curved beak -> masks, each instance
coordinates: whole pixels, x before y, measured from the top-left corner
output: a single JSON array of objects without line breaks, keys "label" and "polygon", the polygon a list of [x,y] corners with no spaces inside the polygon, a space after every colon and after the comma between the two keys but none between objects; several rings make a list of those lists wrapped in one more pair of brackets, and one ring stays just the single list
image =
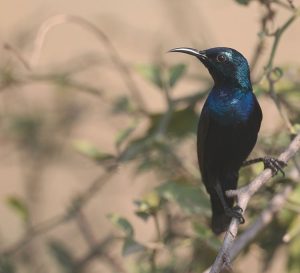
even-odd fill
[{"label": "curved beak", "polygon": [[175,48],[168,51],[169,52],[178,52],[188,54],[196,57],[200,59],[200,60],[204,60],[208,58],[207,57],[204,51],[199,51],[195,49],[186,47],[178,47],[180,48]]}]

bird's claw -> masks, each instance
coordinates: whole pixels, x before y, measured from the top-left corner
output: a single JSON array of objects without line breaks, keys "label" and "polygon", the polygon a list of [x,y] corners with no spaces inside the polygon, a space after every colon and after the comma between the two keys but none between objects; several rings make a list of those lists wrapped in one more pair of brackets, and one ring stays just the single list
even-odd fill
[{"label": "bird's claw", "polygon": [[242,214],[243,213],[243,209],[241,207],[237,206],[234,206],[236,207],[226,209],[225,211],[228,216],[233,217],[237,219],[238,219],[238,220],[240,224],[244,224],[245,222],[245,220]]},{"label": "bird's claw", "polygon": [[283,169],[287,164],[281,160],[277,159],[278,158],[268,157],[264,157],[263,160],[264,165],[264,169],[268,168],[271,169],[273,177],[274,176],[278,173],[278,170],[283,176],[284,178],[285,174],[285,171],[284,173]]}]

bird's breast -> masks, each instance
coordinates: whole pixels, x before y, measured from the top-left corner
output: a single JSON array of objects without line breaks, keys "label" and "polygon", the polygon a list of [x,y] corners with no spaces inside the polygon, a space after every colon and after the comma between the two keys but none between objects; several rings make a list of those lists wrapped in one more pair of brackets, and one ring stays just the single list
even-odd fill
[{"label": "bird's breast", "polygon": [[207,102],[207,106],[209,111],[212,118],[216,120],[220,123],[226,125],[246,122],[250,116],[253,110],[254,102],[254,96],[252,92],[243,93],[241,92],[230,94],[223,92],[217,93],[211,93],[208,98]]}]

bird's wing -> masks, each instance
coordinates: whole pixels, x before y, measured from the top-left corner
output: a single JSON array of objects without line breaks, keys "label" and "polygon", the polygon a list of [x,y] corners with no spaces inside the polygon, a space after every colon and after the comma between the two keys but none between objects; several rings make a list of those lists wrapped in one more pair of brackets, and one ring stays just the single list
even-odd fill
[{"label": "bird's wing", "polygon": [[209,129],[209,121],[210,117],[209,116],[209,112],[205,106],[204,104],[204,106],[201,113],[198,125],[197,140],[197,149],[198,161],[200,170],[202,177],[203,181],[205,179],[206,174],[204,166],[204,161],[205,149],[206,145],[205,145]]},{"label": "bird's wing", "polygon": [[254,129],[257,133],[260,129],[260,127],[263,116],[261,108],[259,104],[255,95],[253,94],[254,100],[254,104],[253,119],[255,126],[254,124]]}]

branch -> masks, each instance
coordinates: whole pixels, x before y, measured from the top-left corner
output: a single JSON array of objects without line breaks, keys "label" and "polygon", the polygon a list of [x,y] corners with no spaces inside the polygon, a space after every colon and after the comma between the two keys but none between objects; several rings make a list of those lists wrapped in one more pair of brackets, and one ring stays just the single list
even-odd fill
[{"label": "branch", "polygon": [[[234,259],[245,246],[246,246],[271,222],[275,214],[280,211],[280,210],[285,204],[288,198],[297,184],[297,183],[290,183],[286,185],[282,191],[274,196],[269,203],[266,209],[263,210],[260,215],[254,223],[249,226],[245,232],[243,232],[235,242],[230,252],[230,260]],[[295,161],[295,169],[291,171],[290,177],[296,182],[299,178],[300,172]]]},{"label": "branch", "polygon": [[294,187],[291,185],[287,185],[283,191],[275,195],[272,199],[268,207],[264,209],[256,221],[243,233],[237,239],[232,247],[229,252],[230,258],[231,260],[235,258],[240,252],[246,246],[269,224],[272,220],[274,216],[284,205],[287,199],[292,191]]},{"label": "branch", "polygon": [[110,179],[116,172],[117,164],[110,169],[106,172],[95,179],[88,187],[85,191],[77,196],[70,207],[66,208],[64,213],[61,214],[43,222],[31,228],[29,232],[24,234],[20,239],[11,246],[7,248],[0,250],[0,255],[7,256],[15,255],[19,251],[37,237],[71,220],[75,219],[78,213],[99,191],[108,181],[109,177]]},{"label": "branch", "polygon": [[35,39],[33,51],[30,62],[32,67],[36,66],[40,57],[41,53],[45,40],[46,36],[50,30],[54,27],[62,24],[69,23],[77,24],[97,37],[100,42],[105,46],[108,53],[112,61],[115,65],[123,79],[128,88],[129,92],[131,92],[132,98],[136,101],[138,106],[141,113],[146,113],[146,107],[145,102],[138,87],[135,82],[131,74],[129,69],[121,57],[118,51],[113,44],[107,35],[98,27],[87,20],[79,16],[66,14],[60,14],[49,18],[41,25],[39,29]]},{"label": "branch", "polygon": [[[228,266],[230,263],[230,252],[233,246],[233,244],[238,232],[238,219],[233,218],[227,231],[222,245],[218,255],[214,263],[211,268],[206,270],[205,273],[209,272],[212,273],[219,273],[224,266]],[[248,185],[241,188],[235,191],[226,192],[228,196],[236,196],[238,201],[238,205],[245,211],[248,203],[250,199],[272,176],[272,172],[270,169],[266,169]],[[286,163],[299,151],[300,147],[300,132],[290,144],[288,148],[280,155],[278,159]]]}]

